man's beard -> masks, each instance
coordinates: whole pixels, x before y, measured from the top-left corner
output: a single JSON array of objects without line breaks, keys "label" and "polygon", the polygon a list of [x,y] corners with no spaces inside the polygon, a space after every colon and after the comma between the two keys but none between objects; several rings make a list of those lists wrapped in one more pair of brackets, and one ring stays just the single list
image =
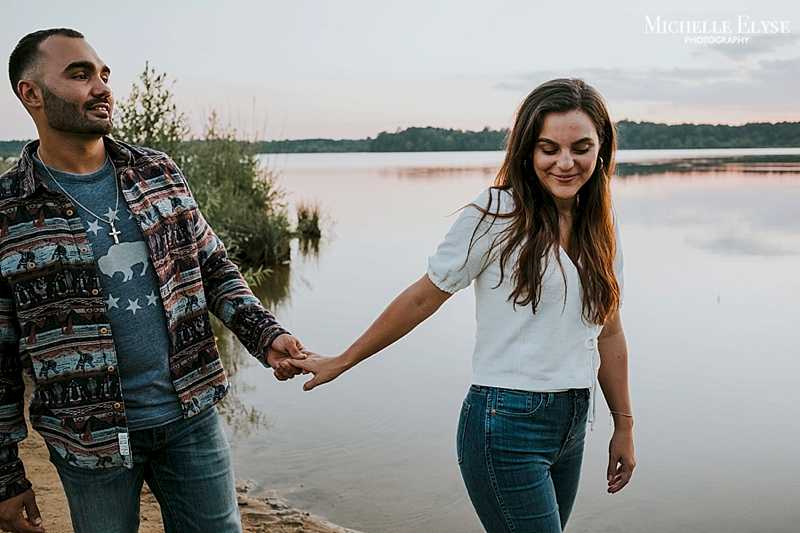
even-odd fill
[{"label": "man's beard", "polygon": [[70,102],[56,95],[42,85],[44,109],[49,126],[56,130],[70,133],[106,135],[112,131],[112,120],[91,120],[83,113],[78,104]]}]

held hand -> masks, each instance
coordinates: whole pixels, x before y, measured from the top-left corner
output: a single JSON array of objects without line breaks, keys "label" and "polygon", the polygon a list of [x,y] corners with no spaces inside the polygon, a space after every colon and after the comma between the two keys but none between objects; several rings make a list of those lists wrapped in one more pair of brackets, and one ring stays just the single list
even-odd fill
[{"label": "held hand", "polygon": [[[42,524],[41,514],[36,503],[34,491],[30,489],[25,492],[1,502],[0,503],[0,527],[4,531],[8,531],[22,533],[44,533],[45,530]],[[23,509],[25,511],[26,519],[23,513]]]},{"label": "held hand", "polygon": [[287,360],[290,364],[304,373],[312,373],[314,377],[303,385],[304,391],[309,391],[317,386],[333,380],[350,367],[344,363],[341,357],[326,357],[311,353],[309,358],[303,360],[293,359]]},{"label": "held hand", "polygon": [[280,381],[284,381],[292,378],[303,371],[298,369],[290,364],[291,357],[287,355],[270,350],[267,359],[267,363],[273,370],[275,378]]},{"label": "held hand", "polygon": [[624,429],[615,429],[609,445],[609,462],[607,471],[608,489],[608,493],[613,494],[618,492],[627,485],[631,478],[636,465],[634,450],[633,437],[632,429],[626,428]]},{"label": "held hand", "polygon": [[271,344],[270,349],[296,359],[303,359],[307,356],[303,353],[304,347],[301,341],[292,335],[287,333],[284,333],[275,338]]},{"label": "held hand", "polygon": [[288,334],[284,334],[277,337],[273,342],[267,355],[267,363],[274,371],[274,375],[278,380],[283,381],[290,379],[303,371],[289,364],[290,359],[295,358],[304,359],[307,355],[302,351],[304,348],[301,342],[296,338]]}]

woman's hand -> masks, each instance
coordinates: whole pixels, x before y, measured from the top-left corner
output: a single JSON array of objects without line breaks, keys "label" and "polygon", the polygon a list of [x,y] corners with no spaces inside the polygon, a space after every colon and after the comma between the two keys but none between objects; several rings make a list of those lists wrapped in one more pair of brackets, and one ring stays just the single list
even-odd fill
[{"label": "woman's hand", "polygon": [[609,444],[609,462],[607,471],[608,489],[608,493],[613,494],[619,491],[627,485],[630,480],[636,465],[633,440],[633,429],[628,427],[615,429]]},{"label": "woman's hand", "polygon": [[332,357],[326,357],[307,352],[307,359],[288,359],[287,361],[294,367],[303,371],[303,373],[312,373],[314,377],[310,380],[304,383],[303,388],[305,391],[309,391],[318,386],[333,380],[350,367],[344,360],[342,356]]}]

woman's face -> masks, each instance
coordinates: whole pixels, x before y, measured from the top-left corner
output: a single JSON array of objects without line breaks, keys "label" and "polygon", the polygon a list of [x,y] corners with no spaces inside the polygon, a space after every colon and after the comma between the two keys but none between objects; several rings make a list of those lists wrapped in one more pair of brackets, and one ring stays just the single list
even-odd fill
[{"label": "woman's face", "polygon": [[551,112],[545,116],[542,128],[534,148],[533,157],[533,165],[538,181],[558,200],[569,202],[574,200],[581,187],[588,181],[595,169],[600,147],[597,131],[590,117],[583,110],[573,110],[565,112]]}]

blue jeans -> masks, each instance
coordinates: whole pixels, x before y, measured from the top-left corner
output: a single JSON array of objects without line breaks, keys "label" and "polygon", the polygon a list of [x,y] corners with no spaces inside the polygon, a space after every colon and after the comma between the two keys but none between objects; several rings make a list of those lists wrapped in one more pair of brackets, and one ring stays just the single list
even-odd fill
[{"label": "blue jeans", "polygon": [[217,411],[213,407],[189,419],[180,419],[162,426],[131,432],[130,441],[134,463],[133,469],[121,468],[94,470],[79,468],[69,464],[51,448],[50,459],[57,469],[67,497],[75,533],[134,533],[138,531],[141,489],[145,480],[160,504],[165,533],[197,532],[241,533],[241,526],[229,448]]},{"label": "blue jeans", "polygon": [[589,400],[589,389],[576,389],[556,393],[523,391],[472,385],[463,403],[457,433],[457,454],[462,476],[474,507],[485,529],[491,533],[561,533],[565,527],[577,493],[582,461]]}]

